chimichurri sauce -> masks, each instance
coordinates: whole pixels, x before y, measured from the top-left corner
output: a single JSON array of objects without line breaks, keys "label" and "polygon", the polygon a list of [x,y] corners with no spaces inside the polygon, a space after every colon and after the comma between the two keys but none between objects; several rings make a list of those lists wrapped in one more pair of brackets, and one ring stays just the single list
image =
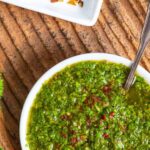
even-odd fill
[{"label": "chimichurri sauce", "polygon": [[147,84],[142,77],[138,76],[136,77],[136,81],[131,89],[128,93],[123,89],[123,85],[128,74],[129,70],[126,66],[105,61],[85,61],[66,67],[44,83],[41,89],[37,95],[32,106],[29,117],[27,133],[27,143],[30,150],[123,150],[121,149],[130,150],[150,150],[150,85]]}]

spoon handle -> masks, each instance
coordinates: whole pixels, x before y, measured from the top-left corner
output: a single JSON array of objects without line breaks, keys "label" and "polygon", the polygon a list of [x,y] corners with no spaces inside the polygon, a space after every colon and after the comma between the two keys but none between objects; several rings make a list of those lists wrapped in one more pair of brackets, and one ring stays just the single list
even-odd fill
[{"label": "spoon handle", "polygon": [[129,90],[129,89],[133,83],[135,77],[135,73],[138,65],[141,59],[141,58],[143,55],[145,48],[150,40],[150,4],[149,4],[147,13],[143,29],[141,36],[139,50],[138,48],[138,52],[133,63],[131,67],[130,72],[126,81],[124,88],[127,90]]}]

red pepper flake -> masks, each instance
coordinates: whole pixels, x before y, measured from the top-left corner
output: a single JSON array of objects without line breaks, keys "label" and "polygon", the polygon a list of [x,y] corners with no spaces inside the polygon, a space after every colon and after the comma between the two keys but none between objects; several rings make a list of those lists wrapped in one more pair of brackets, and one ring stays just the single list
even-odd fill
[{"label": "red pepper flake", "polygon": [[88,116],[86,120],[87,127],[90,127],[91,125],[91,120]]},{"label": "red pepper flake", "polygon": [[107,96],[112,90],[112,89],[110,85],[105,85],[102,90],[103,90],[103,91]]},{"label": "red pepper flake", "polygon": [[106,120],[106,115],[102,115],[101,118],[102,120]]},{"label": "red pepper flake", "polygon": [[84,111],[83,110],[83,107],[81,105],[79,108],[80,112]]},{"label": "red pepper flake", "polygon": [[98,97],[93,95],[88,97],[87,97],[84,102],[84,104],[85,104],[91,108],[95,105],[95,103],[101,102],[101,99]]},{"label": "red pepper flake", "polygon": [[97,103],[101,102],[101,98],[100,98],[96,96],[93,96],[91,97],[95,104],[96,103]]},{"label": "red pepper flake", "polygon": [[84,101],[84,104],[88,105],[89,102],[87,101],[89,101],[87,97]]},{"label": "red pepper flake", "polygon": [[71,144],[73,145],[77,143],[78,141],[77,137],[74,137],[70,139]]},{"label": "red pepper flake", "polygon": [[69,133],[72,135],[76,134],[76,131],[72,130],[69,130]]},{"label": "red pepper flake", "polygon": [[61,135],[63,138],[67,138],[67,134],[66,134],[62,132],[61,131]]},{"label": "red pepper flake", "polygon": [[100,126],[103,122],[104,121],[106,120],[106,115],[102,115],[100,121]]},{"label": "red pepper flake", "polygon": [[62,115],[60,118],[63,120],[70,120],[71,118],[72,117],[66,114]]},{"label": "red pepper flake", "polygon": [[106,140],[107,139],[109,138],[109,134],[105,133],[104,132],[103,136]]},{"label": "red pepper flake", "polygon": [[115,116],[115,113],[113,112],[111,112],[109,116],[111,119]]},{"label": "red pepper flake", "polygon": [[93,100],[92,102],[91,97],[87,97],[84,102],[84,104],[85,104],[91,108],[93,105]]}]

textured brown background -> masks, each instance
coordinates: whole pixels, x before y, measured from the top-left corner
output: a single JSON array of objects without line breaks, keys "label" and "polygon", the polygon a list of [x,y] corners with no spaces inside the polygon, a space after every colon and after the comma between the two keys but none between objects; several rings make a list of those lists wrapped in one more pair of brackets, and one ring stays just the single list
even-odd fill
[{"label": "textured brown background", "polygon": [[[2,102],[4,116],[0,112],[0,144],[7,150],[20,150],[18,129],[21,110],[25,99],[29,91],[37,79],[47,70],[57,63],[64,59],[78,54],[90,52],[101,52],[112,53],[126,57],[130,59],[134,58],[138,46],[140,34],[143,25],[148,3],[148,0],[104,0],[102,11],[95,26],[91,27],[87,27],[75,24],[58,19],[20,8],[0,2],[0,68],[4,73],[5,87],[4,98]],[[150,50],[147,48],[141,64],[150,72]]]}]

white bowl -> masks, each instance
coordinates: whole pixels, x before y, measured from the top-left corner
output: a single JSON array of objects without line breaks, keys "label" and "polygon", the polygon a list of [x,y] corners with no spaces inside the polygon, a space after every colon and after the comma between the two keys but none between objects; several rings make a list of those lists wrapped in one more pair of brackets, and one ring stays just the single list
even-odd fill
[{"label": "white bowl", "polygon": [[73,22],[88,26],[90,26],[94,25],[98,17],[103,0],[84,0],[84,6],[82,7],[69,5],[65,3],[59,2],[61,3],[51,3],[50,0],[0,0],[1,1],[25,8],[39,12],[50,15],[56,17]]},{"label": "white bowl", "polygon": [[[47,71],[36,83],[33,87],[28,96],[26,100],[22,111],[20,123],[20,138],[22,150],[28,150],[28,148],[26,146],[26,135],[27,125],[28,115],[31,107],[36,95],[39,91],[41,88],[43,83],[50,78],[56,73],[61,70],[67,66],[71,64],[73,64],[77,62],[89,60],[105,60],[116,63],[124,64],[125,66],[129,66],[131,65],[131,61],[125,58],[118,56],[110,54],[98,53],[91,53],[87,54],[84,54],[73,57],[65,60],[59,63]],[[140,66],[138,66],[137,71],[137,73],[141,76],[149,83],[150,83],[150,73],[148,73],[145,69]]]}]

